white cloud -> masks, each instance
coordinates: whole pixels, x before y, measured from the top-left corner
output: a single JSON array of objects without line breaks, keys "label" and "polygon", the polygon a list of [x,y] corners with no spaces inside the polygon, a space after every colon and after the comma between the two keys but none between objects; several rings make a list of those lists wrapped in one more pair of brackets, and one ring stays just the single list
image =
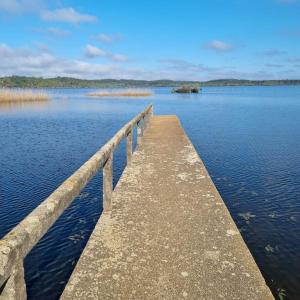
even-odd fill
[{"label": "white cloud", "polygon": [[0,3],[0,10],[3,11],[10,13],[19,13],[21,12],[23,8],[21,4],[18,1],[14,0],[2,0]]},{"label": "white cloud", "polygon": [[71,7],[67,8],[63,8],[54,10],[53,11],[45,10],[41,12],[41,18],[46,21],[60,22],[64,22],[68,23],[77,24],[85,22],[88,23],[92,23],[97,21],[97,17],[95,16],[80,13]]},{"label": "white cloud", "polygon": [[89,58],[102,57],[108,56],[107,55],[107,53],[103,50],[94,46],[88,44],[85,48],[84,51],[85,56]]},{"label": "white cloud", "polygon": [[111,60],[111,63],[92,63],[81,60],[61,58],[54,55],[45,48],[40,48],[36,50],[25,48],[17,48],[11,47],[5,44],[0,44],[0,55],[1,59],[0,62],[1,76],[19,75],[28,76],[36,76],[49,77],[62,76],[93,79],[94,78],[139,78],[145,75],[143,69],[139,68],[125,68],[120,66],[117,61]]},{"label": "white cloud", "polygon": [[23,13],[36,11],[40,9],[41,8],[41,4],[39,0],[1,0],[0,3],[0,11],[11,14],[21,14]]},{"label": "white cloud", "polygon": [[234,48],[233,45],[229,44],[219,40],[213,40],[204,45],[205,48],[216,51],[217,52],[225,52],[233,49]]},{"label": "white cloud", "polygon": [[46,28],[46,33],[47,33],[54,36],[59,37],[64,37],[69,35],[70,33],[69,31],[61,29],[59,28],[51,27],[47,29]]},{"label": "white cloud", "polygon": [[8,71],[11,68],[17,70],[24,69],[22,70],[44,67],[56,61],[56,59],[47,51],[40,51],[34,52],[29,49],[25,48],[13,48],[8,46],[4,44],[0,44],[1,68],[4,73]]},{"label": "white cloud", "polygon": [[123,38],[121,34],[109,35],[102,33],[101,34],[94,36],[92,36],[92,39],[100,41],[106,43],[112,43],[118,41],[119,41]]},{"label": "white cloud", "polygon": [[82,60],[70,59],[58,57],[43,48],[35,50],[24,48],[14,48],[4,44],[0,44],[0,62],[1,76],[7,76],[14,75],[50,77],[62,76],[79,78],[94,79],[112,78],[121,79],[140,79],[151,80],[164,78],[178,80],[204,80],[228,78],[261,79],[299,78],[299,71],[292,68],[288,69],[281,69],[276,72],[257,68],[257,71],[249,72],[237,71],[233,68],[225,67],[212,68],[203,64],[174,59],[164,60],[160,62],[159,66],[150,69],[146,69],[138,67],[125,67],[114,62],[104,64],[98,63],[92,63]]},{"label": "white cloud", "polygon": [[4,44],[0,44],[0,67],[2,76],[18,75],[29,76],[56,77],[54,76],[65,76],[81,78],[122,78],[126,74],[129,78],[133,78],[142,70],[135,68],[125,69],[114,63],[110,64],[89,63],[82,60],[76,60],[61,58],[54,55],[46,50],[34,50],[26,48],[14,48]]},{"label": "white cloud", "polygon": [[71,32],[67,30],[65,30],[55,27],[48,27],[50,28],[42,29],[38,28],[36,29],[32,29],[36,32],[48,35],[54,37],[65,37],[71,34]]},{"label": "white cloud", "polygon": [[110,52],[108,52],[104,50],[89,44],[85,47],[84,51],[84,55],[88,58],[104,57],[117,62],[124,62],[128,60],[128,58],[124,55],[118,54],[114,54]]},{"label": "white cloud", "polygon": [[123,62],[128,61],[128,57],[124,55],[118,54],[116,54],[108,53],[108,57],[114,61],[119,62]]},{"label": "white cloud", "polygon": [[300,73],[289,69],[280,69],[276,72],[270,70],[270,68],[264,69],[259,67],[252,71],[244,71],[239,69],[238,71],[233,67],[210,67],[200,63],[194,63],[183,60],[175,59],[169,59],[165,60],[161,60],[160,63],[164,65],[161,66],[161,70],[156,72],[160,76],[157,78],[168,78],[178,80],[197,80],[208,81],[208,80],[232,78],[241,79],[259,80],[272,79],[287,79],[285,78],[295,79],[299,78]]},{"label": "white cloud", "polygon": [[16,14],[35,13],[39,14],[41,19],[45,21],[54,22],[64,22],[73,24],[86,23],[93,23],[97,21],[97,17],[92,15],[80,13],[71,7],[61,8],[53,10],[49,10],[45,7],[48,1],[36,0],[0,0],[0,13],[2,12],[12,14]]}]

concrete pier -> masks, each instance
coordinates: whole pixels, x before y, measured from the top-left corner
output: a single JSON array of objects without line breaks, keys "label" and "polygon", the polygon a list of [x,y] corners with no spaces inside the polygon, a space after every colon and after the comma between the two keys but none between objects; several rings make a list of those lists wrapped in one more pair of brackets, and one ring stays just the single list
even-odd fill
[{"label": "concrete pier", "polygon": [[129,162],[111,197],[111,210],[106,210],[101,216],[77,264],[61,298],[65,300],[74,299],[241,299],[274,299],[218,192],[210,178],[202,162],[180,124],[177,116],[153,116],[136,152],[130,157]]}]

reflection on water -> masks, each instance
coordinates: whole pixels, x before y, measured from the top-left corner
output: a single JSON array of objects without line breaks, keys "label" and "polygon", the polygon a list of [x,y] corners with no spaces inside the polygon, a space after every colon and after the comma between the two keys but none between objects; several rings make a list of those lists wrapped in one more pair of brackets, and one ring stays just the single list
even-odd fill
[{"label": "reflection on water", "polygon": [[[0,108],[0,237],[5,234],[31,211],[84,162],[124,124],[152,101],[157,114],[178,114],[186,131],[197,149],[263,274],[277,299],[298,299],[300,292],[300,244],[299,240],[300,230],[300,87],[226,87],[222,88],[204,88],[200,95],[181,95],[171,94],[169,89],[157,89],[155,95],[144,99],[102,99],[98,101],[92,100],[85,96],[93,89],[57,89],[49,90],[52,100],[47,103],[21,104],[16,107]],[[101,174],[98,174],[90,183],[28,256],[25,261],[26,277],[29,299],[58,299],[102,210]],[[114,164],[115,184],[125,165],[125,141],[116,150]]]},{"label": "reflection on water", "polygon": [[46,107],[47,106],[47,102],[43,101],[19,101],[5,102],[1,102],[0,100],[0,111],[15,110],[21,110],[23,109],[32,107],[33,108],[42,107]]}]

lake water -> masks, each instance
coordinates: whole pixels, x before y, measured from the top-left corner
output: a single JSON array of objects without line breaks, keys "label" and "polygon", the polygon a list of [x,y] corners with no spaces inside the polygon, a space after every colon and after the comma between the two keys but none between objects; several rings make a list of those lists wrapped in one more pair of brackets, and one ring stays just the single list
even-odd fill
[{"label": "lake water", "polygon": [[[0,239],[49,195],[58,185],[78,168],[123,125],[152,102],[156,114],[178,114],[186,131],[199,153],[274,295],[279,299],[299,299],[300,291],[300,87],[230,87],[204,88],[200,95],[173,95],[167,88],[155,89],[155,95],[145,99],[92,99],[85,96],[91,89],[49,89],[52,99],[48,104],[35,104],[12,107],[0,107]],[[29,299],[58,299],[102,211],[101,175],[97,175],[27,257],[25,261],[27,287]],[[115,182],[125,166],[125,148],[123,142],[116,151],[114,164]]]}]

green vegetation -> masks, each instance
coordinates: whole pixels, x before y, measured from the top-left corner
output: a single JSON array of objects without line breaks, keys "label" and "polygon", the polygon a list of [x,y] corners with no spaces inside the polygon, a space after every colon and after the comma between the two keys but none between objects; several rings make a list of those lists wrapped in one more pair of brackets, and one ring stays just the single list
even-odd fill
[{"label": "green vegetation", "polygon": [[300,80],[269,80],[255,81],[249,80],[227,79],[214,80],[202,82],[196,81],[184,81],[162,80],[146,81],[148,80],[105,79],[94,80],[80,79],[65,77],[46,78],[36,77],[15,76],[5,77],[0,78],[0,87],[5,88],[82,88],[136,88],[159,87],[189,86],[199,87],[200,86],[262,86],[285,85],[300,85]]},{"label": "green vegetation", "polygon": [[300,80],[249,80],[229,79],[222,79],[218,80],[213,80],[201,83],[202,86],[266,86],[285,85],[300,85]]},{"label": "green vegetation", "polygon": [[91,80],[71,78],[66,77],[46,78],[35,77],[15,76],[5,77],[0,78],[0,87],[11,88],[15,87],[22,88],[116,88],[122,88],[155,87],[169,87],[185,85],[190,85],[197,86],[201,83],[197,82],[183,81],[161,80],[150,81],[142,80],[128,80],[120,79],[122,80],[111,79]]}]

